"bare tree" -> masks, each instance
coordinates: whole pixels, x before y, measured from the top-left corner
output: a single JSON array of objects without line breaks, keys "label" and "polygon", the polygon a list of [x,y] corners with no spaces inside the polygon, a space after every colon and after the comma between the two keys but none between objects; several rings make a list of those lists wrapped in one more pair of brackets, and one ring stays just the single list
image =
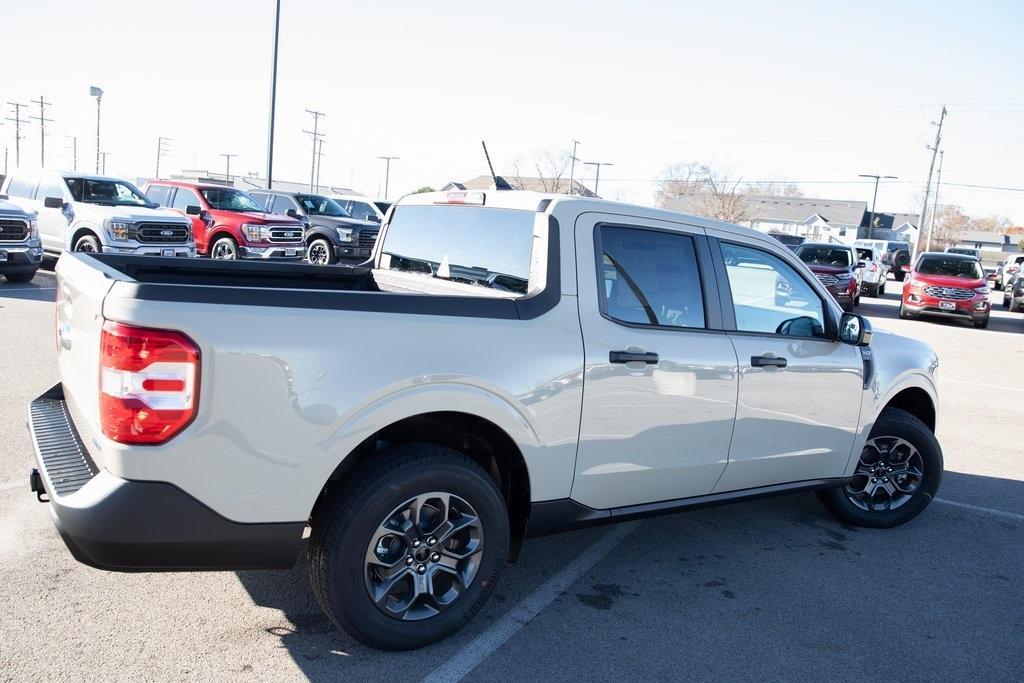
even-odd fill
[{"label": "bare tree", "polygon": [[783,180],[779,181],[762,181],[754,181],[747,184],[747,193],[753,196],[770,197],[798,198],[805,196],[799,186],[792,182]]},{"label": "bare tree", "polygon": [[980,231],[1004,233],[1006,229],[1011,227],[1013,223],[1010,219],[1004,216],[996,214],[972,219],[971,224],[971,229]]},{"label": "bare tree", "polygon": [[964,232],[972,227],[972,218],[959,207],[954,205],[940,206],[935,216],[932,231],[930,248],[935,251],[940,251],[959,242]]},{"label": "bare tree", "polygon": [[516,157],[511,163],[514,175],[505,177],[515,189],[538,191],[553,193],[568,193],[570,189],[568,174],[572,153],[566,149],[550,147]]},{"label": "bare tree", "polygon": [[656,189],[656,200],[659,206],[677,208],[697,215],[733,223],[747,222],[755,218],[754,208],[741,178],[734,178],[727,172],[717,171],[706,164],[696,163],[678,163],[670,166],[664,171]]}]

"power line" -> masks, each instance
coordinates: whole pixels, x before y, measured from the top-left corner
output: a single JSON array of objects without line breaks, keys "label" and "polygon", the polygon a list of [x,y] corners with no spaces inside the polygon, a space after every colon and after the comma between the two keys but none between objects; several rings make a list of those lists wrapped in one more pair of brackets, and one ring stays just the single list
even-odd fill
[{"label": "power line", "polygon": [[[941,142],[941,136],[942,128],[947,112],[945,105],[942,105],[940,116],[938,123],[933,122],[937,127],[935,142],[933,146],[926,147],[932,151],[932,155],[926,184],[924,197],[918,223],[919,226],[924,226],[927,212],[929,194],[931,186],[931,181],[936,159]],[[930,244],[930,238],[928,243],[926,243],[926,252]]]},{"label": "power line", "polygon": [[223,153],[219,155],[224,157],[226,161],[226,169],[225,176],[228,183],[232,183],[232,179],[230,173],[231,158],[238,156],[237,154],[229,153]]},{"label": "power line", "polygon": [[383,198],[386,200],[388,197],[389,186],[390,164],[392,160],[399,160],[400,158],[396,156],[388,156],[386,155],[377,157],[377,158],[386,162],[385,181]]},{"label": "power line", "polygon": [[54,120],[45,116],[45,107],[51,104],[45,101],[44,95],[40,95],[39,100],[30,100],[32,104],[39,104],[39,116],[31,115],[29,118],[39,121],[40,126],[41,164],[41,168],[45,168],[45,138],[46,134],[45,129],[45,124]]},{"label": "power line", "polygon": [[155,173],[154,177],[159,180],[160,176],[160,162],[165,152],[169,151],[169,148],[164,145],[172,140],[166,137],[158,137],[158,148],[156,158]]},{"label": "power line", "polygon": [[313,139],[310,182],[310,193],[314,192],[314,186],[317,163],[318,146],[319,140],[324,134],[319,131],[319,121],[321,117],[326,117],[325,113],[312,110],[304,110],[314,116],[314,126],[312,131],[304,130],[303,132],[311,135]]},{"label": "power line", "polygon": [[73,161],[73,166],[72,170],[77,172],[77,136],[66,135],[63,136],[71,141],[71,145]]},{"label": "power line", "polygon": [[595,167],[595,177],[594,194],[597,195],[600,175],[600,170],[601,166],[611,166],[615,164],[608,162],[582,162],[586,165],[590,165]]},{"label": "power line", "polygon": [[24,120],[21,115],[21,109],[29,105],[8,101],[7,104],[14,108],[14,115],[6,117],[6,120],[11,121],[15,124],[15,166],[20,166],[20,141],[24,137],[21,133],[21,125]]}]

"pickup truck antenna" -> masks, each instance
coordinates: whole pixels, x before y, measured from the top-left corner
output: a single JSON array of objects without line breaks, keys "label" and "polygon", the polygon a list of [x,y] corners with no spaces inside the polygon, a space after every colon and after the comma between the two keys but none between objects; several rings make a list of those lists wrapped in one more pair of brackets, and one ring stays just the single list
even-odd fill
[{"label": "pickup truck antenna", "polygon": [[487,163],[495,186],[495,190],[513,190],[514,188],[503,178],[496,175],[486,146],[486,142],[482,140],[481,142]]}]

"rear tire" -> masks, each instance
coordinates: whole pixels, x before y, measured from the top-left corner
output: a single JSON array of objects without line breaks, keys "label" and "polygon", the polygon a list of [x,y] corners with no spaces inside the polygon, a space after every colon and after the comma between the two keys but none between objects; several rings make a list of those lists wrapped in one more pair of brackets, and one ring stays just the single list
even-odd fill
[{"label": "rear tire", "polygon": [[904,281],[906,273],[900,270],[895,270],[893,273],[896,281],[900,282]]},{"label": "rear tire", "polygon": [[[905,523],[921,513],[930,503],[939,488],[943,471],[943,458],[941,448],[935,436],[921,420],[905,411],[891,407],[883,410],[876,422],[861,454],[856,471],[851,481],[842,487],[822,491],[817,494],[820,501],[830,513],[842,522],[857,526],[877,528],[891,528]],[[875,489],[875,494],[865,499],[863,490]],[[908,454],[905,461],[907,469],[903,469],[903,454]],[[889,493],[887,489],[894,489],[896,493]]]},{"label": "rear tire", "polygon": [[[324,611],[338,627],[366,645],[387,650],[411,650],[439,641],[463,627],[489,599],[504,566],[509,546],[509,524],[507,507],[495,480],[472,459],[442,446],[415,443],[394,446],[376,454],[329,490],[313,520],[308,561],[311,585]],[[463,531],[477,534],[476,539],[455,534],[443,541],[445,524],[460,521],[474,523]],[[462,585],[441,567],[454,561],[467,585]],[[435,494],[448,496],[447,513],[437,513],[445,504],[440,498],[425,498]],[[418,526],[411,526],[412,510],[417,510]],[[390,577],[401,578],[384,591]],[[453,558],[464,550],[467,554],[461,561]],[[405,530],[391,534],[386,531],[399,527]],[[371,590],[377,592],[378,600],[371,598]],[[430,529],[439,518],[440,526]]]}]

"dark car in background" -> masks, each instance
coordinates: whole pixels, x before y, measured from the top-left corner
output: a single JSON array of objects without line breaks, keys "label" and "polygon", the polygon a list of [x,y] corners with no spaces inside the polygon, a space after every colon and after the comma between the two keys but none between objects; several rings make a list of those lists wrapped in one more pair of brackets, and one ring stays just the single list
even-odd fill
[{"label": "dark car in background", "polygon": [[366,261],[370,256],[380,228],[380,223],[355,219],[339,204],[329,197],[317,194],[262,189],[249,192],[269,211],[293,217],[303,221],[307,226],[306,233],[307,261],[317,265],[329,265],[344,261],[351,263]]},{"label": "dark car in background", "polygon": [[861,278],[865,263],[858,260],[856,253],[853,247],[844,244],[830,243],[804,242],[794,250],[797,256],[804,262],[844,309],[850,311],[860,301]]},{"label": "dark car in background", "polygon": [[989,289],[984,270],[978,258],[969,255],[946,252],[925,252],[919,256],[913,268],[909,269],[908,278],[904,286],[900,309],[900,317],[905,319],[920,316],[942,317],[972,322],[977,328],[987,328],[990,316]]},{"label": "dark car in background", "polygon": [[770,232],[769,236],[780,242],[791,250],[794,250],[806,241],[806,237],[786,233]]}]

